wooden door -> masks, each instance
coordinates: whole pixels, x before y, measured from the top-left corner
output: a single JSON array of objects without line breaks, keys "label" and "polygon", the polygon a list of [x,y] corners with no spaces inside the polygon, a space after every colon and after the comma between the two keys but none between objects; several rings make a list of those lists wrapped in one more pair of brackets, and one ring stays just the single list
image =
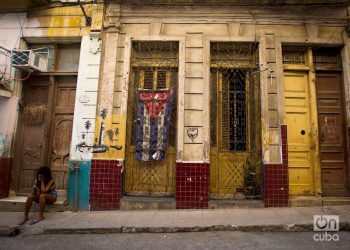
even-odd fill
[{"label": "wooden door", "polygon": [[321,167],[322,189],[324,196],[349,196],[348,177],[348,165],[347,158],[346,141],[344,109],[342,86],[341,81],[341,77],[339,73],[316,73],[316,83],[317,101],[318,115],[319,133],[320,155]]},{"label": "wooden door", "polygon": [[46,165],[50,167],[58,189],[67,189],[67,177],[73,118],[76,86],[76,77],[63,77],[54,79],[54,77],[39,76],[35,77],[31,77],[31,80],[24,83],[23,96],[23,103],[20,110],[17,136],[16,138],[14,171],[19,174],[16,183],[18,194],[28,194],[31,190],[32,186],[35,181],[35,170],[40,167]]},{"label": "wooden door", "polygon": [[314,176],[312,155],[313,153],[313,146],[311,138],[312,133],[311,128],[310,98],[309,91],[308,74],[304,72],[285,72],[284,77],[285,113],[285,118],[288,130],[288,161],[289,183],[289,195],[310,195],[314,194]]},{"label": "wooden door", "polygon": [[57,80],[55,93],[56,97],[53,106],[51,137],[49,162],[56,185],[56,189],[67,189],[67,184],[69,161],[69,156],[72,132],[76,87],[76,77],[61,77]]},{"label": "wooden door", "polygon": [[19,194],[26,194],[31,191],[32,186],[35,181],[35,170],[46,163],[46,155],[48,130],[49,106],[48,108],[49,96],[49,81],[48,77],[31,77],[31,80],[24,83],[23,86],[23,93],[22,102],[19,106],[19,115],[15,149],[14,166],[14,170],[19,176],[14,180]]}]

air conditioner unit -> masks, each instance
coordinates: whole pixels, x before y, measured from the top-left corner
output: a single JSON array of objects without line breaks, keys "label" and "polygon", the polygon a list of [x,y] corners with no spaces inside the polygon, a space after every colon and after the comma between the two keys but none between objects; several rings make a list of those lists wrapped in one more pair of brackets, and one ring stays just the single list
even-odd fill
[{"label": "air conditioner unit", "polygon": [[32,50],[13,50],[12,53],[12,66],[17,68],[20,69],[28,71],[36,71],[47,72],[47,66],[48,62],[47,57],[44,56]]}]

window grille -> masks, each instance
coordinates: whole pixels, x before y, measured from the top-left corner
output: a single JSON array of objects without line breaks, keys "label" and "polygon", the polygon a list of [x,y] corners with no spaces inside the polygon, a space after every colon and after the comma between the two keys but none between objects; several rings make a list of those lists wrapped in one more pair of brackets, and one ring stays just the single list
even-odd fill
[{"label": "window grille", "polygon": [[219,131],[216,123],[211,126],[212,139],[211,144],[213,146],[217,145],[217,139],[219,143],[220,150],[239,151],[247,151],[248,135],[247,112],[248,100],[247,96],[251,91],[249,82],[253,81],[256,77],[258,62],[257,48],[256,44],[218,43],[213,43],[211,47],[211,118],[213,122],[218,118],[220,125]]},{"label": "window grille", "polygon": [[321,49],[313,49],[313,60],[314,66],[316,69],[320,68],[327,69],[325,68],[334,69],[341,69],[342,67],[340,52],[340,48],[323,48]]},{"label": "window grille", "polygon": [[306,65],[306,49],[304,48],[283,48],[282,57],[283,55],[283,64],[298,65]]},{"label": "window grille", "polygon": [[[135,109],[132,111],[129,110],[133,116],[133,122],[136,118],[136,114],[135,110],[137,99],[137,91],[140,89],[146,89],[151,91],[162,90],[173,88],[175,95],[173,101],[171,119],[171,126],[169,130],[169,146],[175,146],[176,136],[176,123],[177,107],[176,103],[177,99],[176,94],[177,90],[178,60],[178,42],[148,41],[136,41],[132,43],[131,60],[131,74],[129,94],[129,103],[128,107]],[[133,131],[131,135],[133,145],[135,142],[135,136],[133,132],[135,131],[135,125],[134,123],[132,130]]]},{"label": "window grille", "polygon": [[228,198],[241,197],[240,194],[248,197],[259,197],[260,191],[261,138],[259,92],[259,78],[260,74],[258,52],[258,45],[254,43],[212,42],[210,48],[211,67],[210,88],[210,109],[211,153],[211,198]]}]

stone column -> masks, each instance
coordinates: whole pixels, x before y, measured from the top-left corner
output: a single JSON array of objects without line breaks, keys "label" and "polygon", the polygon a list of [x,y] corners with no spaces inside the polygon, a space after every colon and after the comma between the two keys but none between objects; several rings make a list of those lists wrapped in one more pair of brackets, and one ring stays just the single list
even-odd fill
[{"label": "stone column", "polygon": [[103,25],[104,27],[103,46],[102,59],[102,69],[100,73],[99,95],[96,118],[95,138],[94,142],[95,146],[94,151],[94,158],[100,158],[117,159],[116,154],[118,150],[113,139],[116,136],[112,127],[112,120],[114,89],[116,78],[117,52],[117,46],[120,27],[119,15],[120,9],[119,5],[111,4],[107,6],[106,15]]},{"label": "stone column", "polygon": [[116,4],[109,4],[106,6],[105,17],[103,24],[104,31],[103,40],[102,55],[99,88],[99,98],[97,107],[96,122],[94,145],[93,150],[94,154],[94,158],[91,163],[90,188],[90,210],[112,210],[119,209],[121,196],[122,182],[122,168],[120,163],[117,159],[117,154],[120,150],[117,144],[116,138],[120,132],[113,126],[113,109],[115,92],[118,40],[120,28],[120,23],[119,19],[120,13],[120,5]]}]

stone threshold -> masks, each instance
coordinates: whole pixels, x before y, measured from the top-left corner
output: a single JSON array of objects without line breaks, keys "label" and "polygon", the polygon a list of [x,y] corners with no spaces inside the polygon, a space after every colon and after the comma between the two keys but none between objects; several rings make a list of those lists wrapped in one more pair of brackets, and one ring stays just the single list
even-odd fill
[{"label": "stone threshold", "polygon": [[295,196],[289,198],[289,206],[292,207],[299,207],[320,206],[331,206],[346,205],[350,205],[350,197],[326,197],[306,196]]}]

